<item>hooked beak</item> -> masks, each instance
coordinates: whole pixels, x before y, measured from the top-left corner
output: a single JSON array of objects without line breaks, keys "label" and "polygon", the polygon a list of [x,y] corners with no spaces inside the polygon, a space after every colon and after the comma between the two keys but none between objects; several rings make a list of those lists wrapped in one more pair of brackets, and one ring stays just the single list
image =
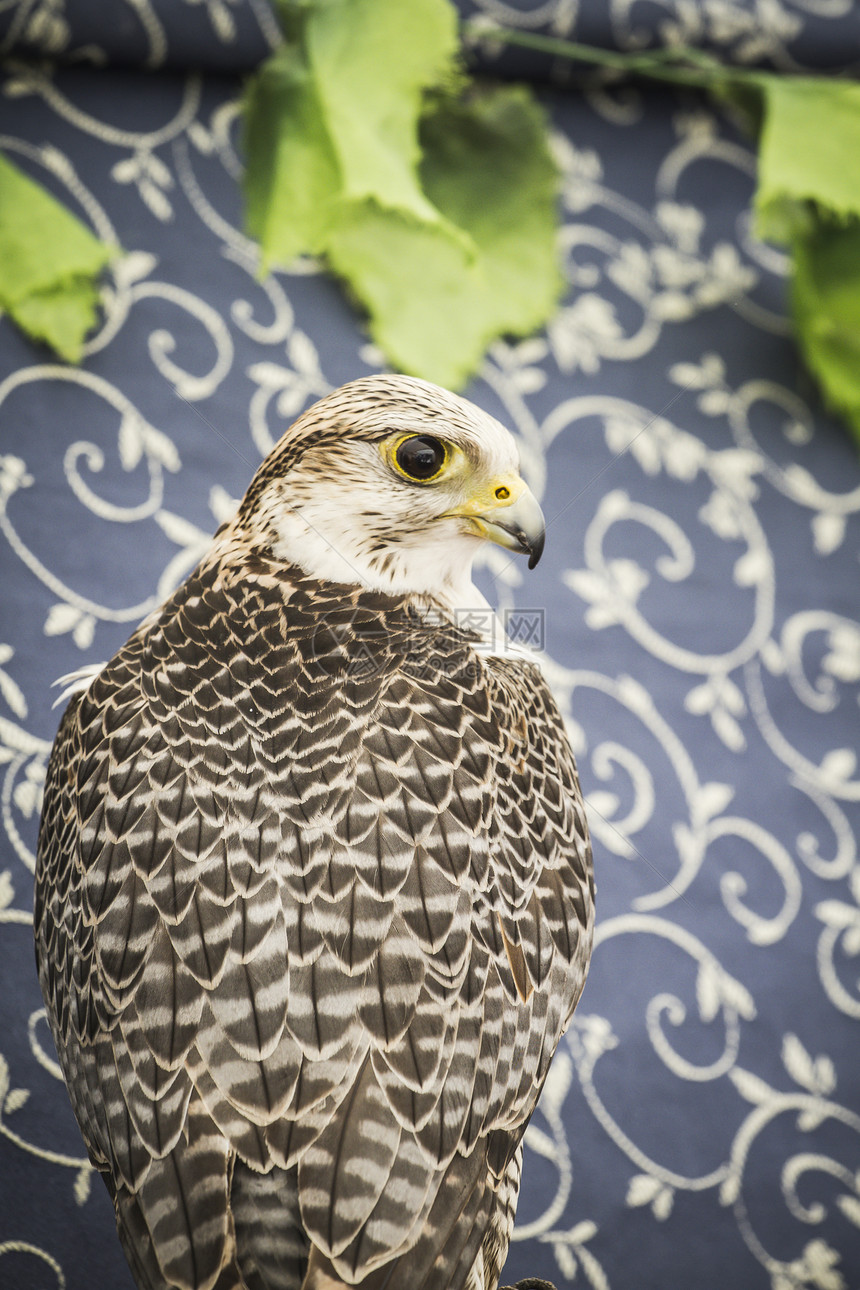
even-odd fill
[{"label": "hooked beak", "polygon": [[[540,559],[545,545],[545,520],[540,506],[530,489],[518,475],[497,481],[480,499],[475,499],[480,509],[471,504],[459,511],[467,520],[474,533],[507,549],[529,555],[528,568],[534,570]],[[489,505],[482,505],[487,498]]]}]

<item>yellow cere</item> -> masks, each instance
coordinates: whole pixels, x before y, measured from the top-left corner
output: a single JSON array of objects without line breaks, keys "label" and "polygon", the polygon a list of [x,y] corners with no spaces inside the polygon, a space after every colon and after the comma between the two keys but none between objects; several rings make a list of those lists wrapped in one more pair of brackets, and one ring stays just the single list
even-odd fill
[{"label": "yellow cere", "polygon": [[497,476],[471,493],[466,502],[452,513],[467,516],[484,515],[495,509],[502,509],[514,503],[525,489],[525,483],[515,471],[501,476]]}]

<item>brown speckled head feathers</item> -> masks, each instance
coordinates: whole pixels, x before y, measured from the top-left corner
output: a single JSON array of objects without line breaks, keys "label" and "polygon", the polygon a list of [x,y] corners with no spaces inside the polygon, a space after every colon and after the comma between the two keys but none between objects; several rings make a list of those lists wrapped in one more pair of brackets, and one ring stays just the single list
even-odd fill
[{"label": "brown speckled head feathers", "polygon": [[371,444],[401,425],[472,443],[476,463],[486,450],[488,418],[454,396],[406,378],[378,377],[355,382],[309,410],[263,463],[238,514],[187,581],[68,705],[51,757],[39,843],[35,926],[40,979],[65,1078],[90,1156],[108,1183],[128,1261],[140,1290],[308,1290],[357,1285],[374,1290],[496,1290],[513,1223],[523,1137],[556,1047],[582,989],[590,949],[593,894],[585,816],[571,752],[556,707],[537,666],[516,657],[488,655],[446,614],[427,618],[425,601],[364,585],[328,582],[284,560],[272,545],[263,504],[273,480],[287,480],[304,454],[357,437]]},{"label": "brown speckled head feathers", "polygon": [[251,529],[262,497],[272,482],[286,478],[309,447],[319,450],[338,446],[344,439],[376,441],[393,432],[414,426],[427,433],[440,434],[457,430],[465,445],[471,445],[477,429],[490,423],[491,419],[474,406],[453,393],[416,378],[383,375],[358,379],[340,388],[317,403],[295,421],[260,466],[240,506],[240,518]]}]

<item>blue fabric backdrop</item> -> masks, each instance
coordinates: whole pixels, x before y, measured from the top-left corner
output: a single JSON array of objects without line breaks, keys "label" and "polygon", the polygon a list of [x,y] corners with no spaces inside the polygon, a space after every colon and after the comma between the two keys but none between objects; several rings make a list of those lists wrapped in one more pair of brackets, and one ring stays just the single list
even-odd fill
[{"label": "blue fabric backdrop", "polygon": [[[571,290],[545,333],[518,344],[496,343],[468,393],[518,434],[525,471],[550,520],[546,556],[533,575],[495,553],[481,572],[482,585],[504,610],[540,611],[548,672],[571,726],[594,833],[600,923],[590,980],[529,1133],[518,1227],[506,1279],[542,1274],[562,1286],[851,1290],[860,1285],[860,1168],[858,748],[860,681],[860,462],[844,429],[824,413],[789,337],[783,255],[751,238],[748,211],[755,162],[747,142],[698,95],[631,89],[543,88],[564,177],[561,246]],[[130,1290],[106,1192],[88,1168],[44,1024],[31,947],[33,853],[45,762],[57,723],[50,682],[70,669],[106,658],[194,562],[269,446],[303,407],[342,381],[380,369],[381,359],[338,289],[309,262],[257,281],[255,249],[241,231],[235,71],[261,58],[275,34],[268,10],[254,1],[95,5],[17,0],[1,13],[11,57],[0,86],[0,147],[126,252],[107,281],[104,320],[80,369],[65,368],[0,320],[0,1256],[3,1290]],[[467,8],[597,41],[663,41],[670,26],[744,60],[850,68],[860,46],[860,20],[849,2],[509,5],[484,0]],[[22,39],[68,65],[22,57]],[[170,70],[193,59],[207,74]]]}]

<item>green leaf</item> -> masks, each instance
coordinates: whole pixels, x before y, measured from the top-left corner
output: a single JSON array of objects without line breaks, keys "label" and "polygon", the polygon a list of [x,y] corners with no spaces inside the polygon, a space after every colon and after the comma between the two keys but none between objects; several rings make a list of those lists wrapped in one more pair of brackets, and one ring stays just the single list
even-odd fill
[{"label": "green leaf", "polygon": [[431,224],[439,221],[439,212],[426,197],[418,180],[419,148],[418,125],[424,90],[443,84],[452,74],[453,60],[458,48],[457,13],[447,0],[328,0],[315,6],[305,28],[307,54],[341,172],[344,199],[351,201],[371,200]]},{"label": "green leaf", "polygon": [[511,87],[474,93],[467,101],[448,100],[424,120],[421,137],[425,154],[421,172],[429,196],[452,222],[467,232],[477,245],[486,294],[485,313],[487,330],[521,334],[541,325],[554,307],[562,286],[555,241],[558,173],[548,145],[547,120],[528,89]]},{"label": "green leaf", "polygon": [[860,441],[860,221],[855,220],[845,227],[820,217],[808,231],[798,234],[793,241],[792,303],[797,337],[806,362],[820,384],[825,403],[834,411],[845,416],[856,438]]},{"label": "green leaf", "polygon": [[75,363],[80,359],[85,336],[96,322],[98,297],[96,277],[117,251],[105,245],[58,201],[6,159],[0,155],[0,305],[32,338],[47,341],[61,356]]},{"label": "green leaf", "polygon": [[440,213],[423,193],[418,176],[419,153],[418,126],[423,90],[450,80],[457,46],[456,14],[448,0],[363,0],[312,0],[281,5],[282,23],[293,42],[279,49],[250,81],[245,95],[246,217],[248,230],[261,242],[264,266],[276,261],[287,263],[302,252],[318,254],[326,250],[331,230],[350,204],[371,202],[432,225],[441,223]]},{"label": "green leaf", "polygon": [[287,264],[302,252],[319,253],[324,249],[341,201],[341,175],[314,78],[299,50],[287,45],[276,52],[249,82],[244,102],[245,176],[246,225],[250,233],[260,242],[264,266],[276,261]]},{"label": "green leaf", "polygon": [[[44,341],[61,356],[72,363],[80,362],[84,339],[95,323],[97,318],[98,290],[93,280],[76,274],[67,278],[52,288],[37,291],[6,307],[19,327],[33,339]],[[4,289],[0,281],[0,296]]]},{"label": "green leaf", "polygon": [[456,353],[452,365],[450,325],[456,328],[460,297],[470,269],[468,250],[439,229],[367,202],[352,209],[331,238],[327,256],[334,271],[347,280],[359,303],[369,312],[371,333],[393,366],[442,384],[458,385],[463,378],[459,367],[469,367],[464,355]]},{"label": "green leaf", "polygon": [[440,230],[369,203],[345,217],[330,241],[329,258],[336,271],[346,277],[369,311],[373,337],[392,361],[403,370],[457,388],[475,371],[488,344],[500,334],[526,335],[547,320],[562,287],[555,249],[556,169],[548,149],[544,116],[527,91],[517,87],[471,95],[466,102],[444,97],[422,121],[421,141],[424,152],[421,174],[426,193],[450,223],[462,230],[477,250],[474,255]]},{"label": "green leaf", "polygon": [[788,243],[797,230],[814,226],[817,207],[829,222],[860,216],[860,185],[855,158],[860,157],[860,85],[834,79],[760,75],[756,82],[764,93],[765,113],[760,141],[758,184],[755,200],[758,236]]},{"label": "green leaf", "polygon": [[[288,262],[301,252],[325,255],[369,314],[372,335],[396,367],[457,387],[475,370],[486,347],[497,335],[524,335],[548,320],[562,285],[554,251],[555,173],[540,112],[527,90],[503,89],[455,98],[456,10],[445,0],[279,0],[279,11],[287,42],[254,76],[246,93],[247,225],[261,243],[263,264]],[[741,107],[753,128],[761,128],[759,183],[755,203],[759,235],[790,244],[794,260],[793,301],[798,341],[828,403],[860,427],[860,232],[860,185],[853,159],[860,155],[860,86],[831,78],[792,77],[728,68],[694,50],[616,54],[530,33],[499,29],[494,38],[668,82],[701,86]]]},{"label": "green leaf", "polygon": [[844,416],[860,439],[860,181],[854,159],[860,155],[860,85],[835,80],[768,76],[760,78],[765,104],[755,208],[758,235],[789,244],[792,255],[791,299],[797,339],[806,363],[819,382],[826,405]]},{"label": "green leaf", "polygon": [[261,244],[263,264],[287,263],[302,251],[324,256],[369,313],[373,337],[396,367],[452,386],[460,386],[477,367],[487,345],[500,334],[525,334],[547,320],[561,288],[555,249],[556,170],[548,149],[544,117],[526,90],[509,88],[455,98],[456,9],[444,0],[282,0],[282,24],[292,42],[278,51],[249,83],[245,104],[247,226]]}]

